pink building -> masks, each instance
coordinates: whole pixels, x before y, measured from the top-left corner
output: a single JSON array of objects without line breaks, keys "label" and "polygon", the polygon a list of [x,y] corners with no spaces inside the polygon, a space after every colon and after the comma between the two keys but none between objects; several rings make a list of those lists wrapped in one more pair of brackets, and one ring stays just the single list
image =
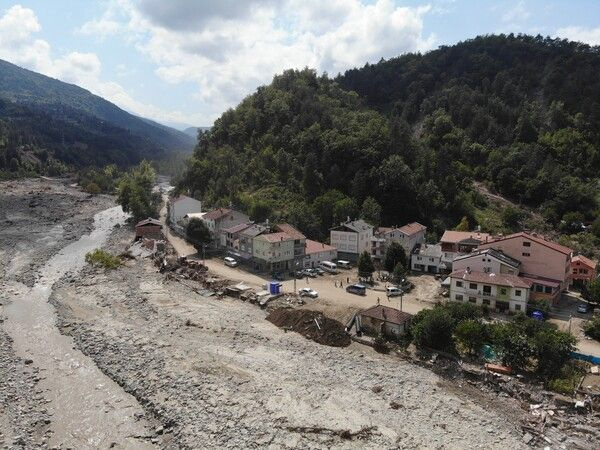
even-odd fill
[{"label": "pink building", "polygon": [[494,239],[480,245],[479,250],[491,248],[501,251],[505,254],[521,262],[521,276],[532,282],[531,300],[547,299],[554,302],[558,300],[560,291],[567,289],[570,281],[572,249],[562,245],[549,241],[534,233],[519,232],[514,234]]},{"label": "pink building", "polygon": [[594,261],[582,255],[578,255],[573,257],[571,263],[571,278],[573,282],[577,281],[587,283],[595,279],[597,275],[597,263]]}]

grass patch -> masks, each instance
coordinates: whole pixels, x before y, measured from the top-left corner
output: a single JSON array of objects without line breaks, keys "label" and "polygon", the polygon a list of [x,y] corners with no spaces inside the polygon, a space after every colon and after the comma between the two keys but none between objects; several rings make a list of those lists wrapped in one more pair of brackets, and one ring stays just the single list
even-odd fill
[{"label": "grass patch", "polygon": [[551,380],[546,383],[546,388],[554,392],[571,396],[577,388],[582,377],[585,373],[585,370],[578,362],[572,361],[564,365],[560,372],[558,377]]},{"label": "grass patch", "polygon": [[91,252],[88,252],[85,256],[85,260],[88,264],[92,264],[94,266],[99,266],[103,267],[107,269],[114,269],[120,266],[121,262],[120,258],[109,253],[102,249],[96,249]]}]

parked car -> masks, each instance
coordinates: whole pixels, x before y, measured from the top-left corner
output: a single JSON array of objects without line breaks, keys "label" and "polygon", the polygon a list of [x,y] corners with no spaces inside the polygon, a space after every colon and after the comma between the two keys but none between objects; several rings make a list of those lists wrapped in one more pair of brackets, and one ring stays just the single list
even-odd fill
[{"label": "parked car", "polygon": [[310,288],[301,288],[300,290],[299,288],[299,293],[300,297],[309,296],[307,297],[316,298],[318,297],[318,292]]},{"label": "parked car", "polygon": [[322,269],[318,267],[317,267],[313,269],[317,274],[322,276],[323,275],[325,274],[325,271]]},{"label": "parked car", "polygon": [[387,297],[394,297],[403,295],[403,290],[395,286],[390,286],[386,288],[386,293]]},{"label": "parked car", "polygon": [[413,283],[405,279],[404,279],[400,285],[399,288],[402,289],[403,293],[405,293],[409,292],[413,289],[414,285]]},{"label": "parked car", "polygon": [[313,278],[317,277],[318,273],[314,269],[308,268],[310,269],[305,269],[304,272],[306,276]]},{"label": "parked car", "polygon": [[304,270],[300,270],[295,272],[295,276],[297,279],[301,279],[305,277],[306,275]]},{"label": "parked car", "polygon": [[230,267],[234,267],[238,266],[238,262],[232,257],[225,257],[224,260],[225,265],[226,265]]},{"label": "parked car", "polygon": [[347,292],[352,293],[358,295],[366,295],[366,286],[365,286],[361,284],[353,284],[347,286],[346,289]]},{"label": "parked car", "polygon": [[587,314],[590,312],[590,308],[588,304],[582,303],[583,304],[579,304],[577,308],[577,312],[583,314]]},{"label": "parked car", "polygon": [[348,261],[342,260],[338,260],[336,264],[337,266],[338,267],[344,269],[351,269],[351,263]]}]

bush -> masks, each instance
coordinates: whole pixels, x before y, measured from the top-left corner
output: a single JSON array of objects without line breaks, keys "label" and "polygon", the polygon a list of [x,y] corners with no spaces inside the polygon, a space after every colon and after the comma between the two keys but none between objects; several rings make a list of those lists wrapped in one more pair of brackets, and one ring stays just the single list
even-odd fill
[{"label": "bush", "polygon": [[470,354],[474,355],[480,352],[488,337],[488,331],[487,326],[478,320],[468,319],[460,322],[456,327],[454,331],[454,336],[458,344],[463,348],[467,350]]},{"label": "bush", "polygon": [[545,379],[550,379],[563,368],[563,367],[570,359],[570,354],[575,348],[576,340],[574,336],[569,333],[551,329],[547,329],[537,333],[533,339],[533,344],[537,360],[537,371],[540,376]]},{"label": "bush", "polygon": [[380,333],[376,337],[374,341],[374,345],[373,347],[377,352],[386,354],[389,352],[389,348],[387,344],[387,342],[384,336]]},{"label": "bush", "polygon": [[584,324],[583,329],[585,334],[590,337],[600,342],[600,315],[597,315],[591,320]]},{"label": "bush", "polygon": [[94,251],[88,252],[85,256],[85,260],[88,264],[97,265],[103,267],[107,269],[114,269],[120,266],[121,262],[120,258],[109,253],[104,250],[100,249],[95,249]]},{"label": "bush", "polygon": [[558,376],[546,382],[546,389],[565,395],[571,396],[577,388],[581,379],[585,372],[576,362],[571,362],[570,364],[566,364],[560,371]]},{"label": "bush", "polygon": [[443,307],[450,315],[454,320],[456,324],[463,321],[468,320],[474,320],[479,319],[483,316],[483,312],[481,308],[476,305],[469,303],[447,302]]},{"label": "bush", "polygon": [[85,190],[87,193],[96,195],[101,193],[101,189],[100,188],[96,183],[92,182],[91,182],[86,185]]},{"label": "bush", "polygon": [[453,338],[453,334],[455,323],[451,315],[442,306],[431,310],[424,310],[417,314],[417,321],[413,325],[411,331],[415,345],[420,348],[427,347],[443,351],[454,352],[455,350]]}]

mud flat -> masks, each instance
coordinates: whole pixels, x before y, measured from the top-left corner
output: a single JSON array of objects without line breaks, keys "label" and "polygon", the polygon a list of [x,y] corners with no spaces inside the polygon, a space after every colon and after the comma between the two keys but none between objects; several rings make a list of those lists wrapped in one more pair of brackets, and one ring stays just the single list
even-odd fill
[{"label": "mud flat", "polygon": [[[266,312],[238,300],[202,297],[177,281],[167,279],[147,260],[135,260],[114,271],[106,272],[87,267],[75,276],[67,276],[56,285],[51,299],[57,309],[61,331],[73,337],[77,346],[126,391],[134,396],[147,412],[163,424],[157,432],[171,439],[171,446],[186,448],[208,447],[229,448],[252,447],[371,448],[519,448],[524,446],[517,421],[486,408],[468,398],[444,389],[438,376],[427,370],[403,361],[382,356],[357,344],[342,348],[320,345],[294,332],[286,332],[265,320]],[[107,247],[116,253],[133,236],[121,228],[114,233]]]}]

